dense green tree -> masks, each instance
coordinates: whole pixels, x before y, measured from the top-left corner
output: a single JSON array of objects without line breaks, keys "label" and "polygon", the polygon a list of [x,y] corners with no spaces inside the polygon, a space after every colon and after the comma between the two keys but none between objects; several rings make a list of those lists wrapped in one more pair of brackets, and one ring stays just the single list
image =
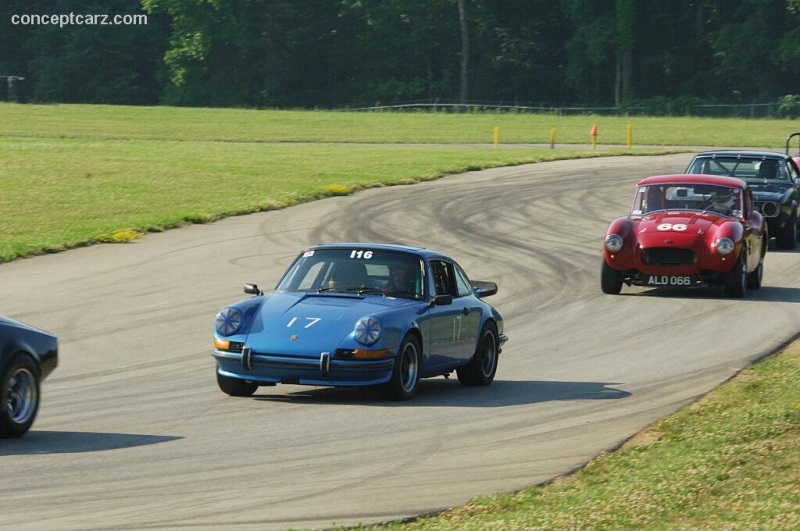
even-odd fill
[{"label": "dense green tree", "polygon": [[725,0],[716,2],[710,18],[711,30],[710,40],[717,60],[715,92],[721,99],[749,101],[756,100],[770,100],[783,93],[797,93],[798,87],[797,61],[800,57],[800,47],[795,40],[800,26],[800,15],[797,10],[797,3],[784,0]]},{"label": "dense green tree", "polygon": [[[161,81],[159,77],[169,29],[169,20],[156,17],[149,18],[146,25],[132,25],[112,24],[114,15],[144,15],[139,2],[130,0],[78,1],[57,0],[49,1],[5,0],[2,6],[0,33],[0,75],[19,75],[25,77],[26,94],[35,101],[154,104],[159,102]],[[11,17],[32,14],[73,16],[63,24],[14,24]],[[79,17],[97,16],[92,24]]]},{"label": "dense green tree", "polygon": [[[800,0],[434,0],[422,3],[401,0],[5,0],[0,5],[0,76],[24,76],[28,96],[35,101],[278,107],[337,107],[414,102],[500,102],[511,104],[630,106],[643,102],[770,101],[799,92],[796,64],[800,58]],[[147,26],[12,25],[13,15],[34,14],[148,14]],[[680,112],[680,105],[664,105],[665,112]]]}]

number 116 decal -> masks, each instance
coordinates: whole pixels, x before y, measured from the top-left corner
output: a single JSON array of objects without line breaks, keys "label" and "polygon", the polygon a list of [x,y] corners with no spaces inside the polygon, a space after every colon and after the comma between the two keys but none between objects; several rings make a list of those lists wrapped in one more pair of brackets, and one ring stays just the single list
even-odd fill
[{"label": "number 116 decal", "polygon": [[353,250],[350,255],[350,259],[360,259],[362,258],[367,260],[371,259],[373,255],[373,251]]}]

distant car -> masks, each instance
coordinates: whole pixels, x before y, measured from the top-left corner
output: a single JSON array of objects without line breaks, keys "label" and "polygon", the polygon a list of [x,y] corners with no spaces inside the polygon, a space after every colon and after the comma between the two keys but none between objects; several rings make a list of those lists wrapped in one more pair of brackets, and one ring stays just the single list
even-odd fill
[{"label": "distant car", "polygon": [[272,293],[264,293],[254,284],[245,284],[244,292],[255,296],[224,308],[216,315],[214,341],[219,389],[232,396],[251,396],[259,386],[281,383],[321,386],[381,386],[389,398],[408,401],[415,392],[420,378],[449,375],[454,370],[460,382],[468,386],[489,386],[495,377],[501,347],[506,340],[501,314],[482,299],[498,292],[493,282],[471,282],[456,261],[433,250],[395,245],[345,243],[313,246],[301,252]]},{"label": "distant car", "polygon": [[601,274],[601,291],[610,294],[620,294],[623,284],[652,287],[686,288],[700,286],[722,286],[726,295],[741,298],[748,288],[757,289],[761,286],[764,260],[767,251],[768,231],[764,218],[755,208],[750,186],[740,179],[708,175],[666,175],[646,178],[638,183],[630,213],[613,221],[606,232],[603,249],[604,256]]},{"label": "distant car", "polygon": [[800,170],[795,159],[788,154],[788,139],[786,154],[767,151],[736,151],[728,150],[708,151],[697,154],[686,169],[686,173],[719,175],[739,178],[748,183],[752,189],[756,207],[766,219],[770,236],[775,237],[777,248],[782,249],[795,249],[800,233]]},{"label": "distant car", "polygon": [[58,360],[58,342],[56,336],[9,318],[0,316],[0,438],[11,438],[23,436],[32,426],[38,411],[41,393],[41,382],[56,368]]}]

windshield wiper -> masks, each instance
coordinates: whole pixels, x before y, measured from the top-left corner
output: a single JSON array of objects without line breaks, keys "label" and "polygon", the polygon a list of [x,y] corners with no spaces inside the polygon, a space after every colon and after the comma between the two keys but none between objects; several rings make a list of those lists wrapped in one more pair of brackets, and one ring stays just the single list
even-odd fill
[{"label": "windshield wiper", "polygon": [[350,287],[341,291],[350,292],[355,292],[359,294],[367,293],[378,294],[384,294],[384,290],[377,288],[366,286],[361,286],[357,287]]}]

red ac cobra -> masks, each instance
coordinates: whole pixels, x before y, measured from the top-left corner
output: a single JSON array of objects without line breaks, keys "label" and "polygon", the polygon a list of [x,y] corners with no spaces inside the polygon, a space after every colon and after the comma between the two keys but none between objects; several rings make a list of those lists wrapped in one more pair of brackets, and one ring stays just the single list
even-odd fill
[{"label": "red ac cobra", "polygon": [[757,289],[761,286],[764,260],[768,244],[767,226],[763,217],[755,208],[752,191],[746,182],[735,178],[707,175],[666,175],[649,177],[639,182],[629,215],[615,219],[609,226],[604,240],[601,288],[606,294],[620,294],[623,284],[657,288],[685,288],[701,286],[722,286],[727,297],[743,297],[748,288]]}]

